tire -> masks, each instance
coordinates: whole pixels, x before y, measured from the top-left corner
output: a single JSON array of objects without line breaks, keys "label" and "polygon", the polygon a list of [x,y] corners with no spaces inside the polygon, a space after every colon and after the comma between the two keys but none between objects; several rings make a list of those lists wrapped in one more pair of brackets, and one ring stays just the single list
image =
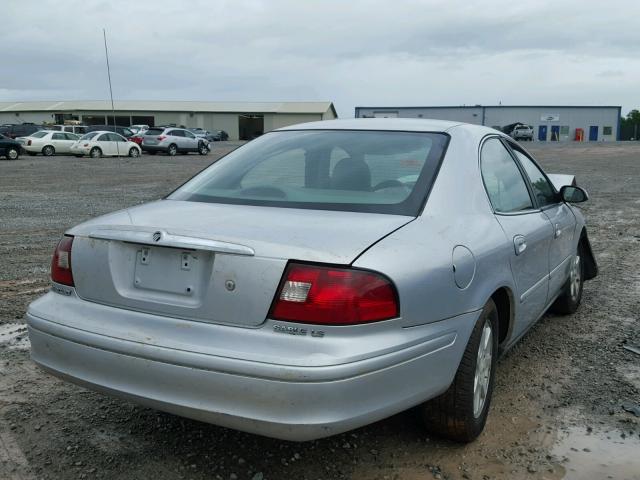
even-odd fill
[{"label": "tire", "polygon": [[177,146],[174,144],[170,144],[167,150],[167,154],[170,156],[175,156],[178,152]]},{"label": "tire", "polygon": [[129,157],[135,158],[140,156],[140,153],[138,149],[134,147],[131,147],[128,154]]},{"label": "tire", "polygon": [[[422,417],[426,427],[430,432],[453,441],[466,443],[474,440],[484,429],[489,410],[494,386],[498,347],[498,312],[494,302],[490,299],[483,309],[470,337],[452,384],[445,393],[427,402],[420,407]],[[481,381],[476,382],[476,375]],[[484,348],[480,348],[483,343]]]},{"label": "tire", "polygon": [[18,159],[19,155],[19,151],[15,147],[11,147],[7,150],[6,154],[6,158],[10,160],[14,160]]},{"label": "tire", "polygon": [[93,147],[90,151],[90,157],[93,158],[101,158],[102,156],[102,152],[100,148],[98,147]]},{"label": "tire", "polygon": [[198,146],[198,153],[201,155],[207,155],[209,151],[208,147],[205,144],[201,142]]},{"label": "tire", "polygon": [[578,246],[575,256],[571,260],[569,277],[563,287],[561,293],[550,309],[555,313],[562,315],[567,315],[575,313],[581,302],[584,280],[584,256],[581,242]]},{"label": "tire", "polygon": [[53,146],[49,145],[48,145],[44,147],[43,146],[42,153],[45,156],[51,156],[55,155],[55,149]]}]

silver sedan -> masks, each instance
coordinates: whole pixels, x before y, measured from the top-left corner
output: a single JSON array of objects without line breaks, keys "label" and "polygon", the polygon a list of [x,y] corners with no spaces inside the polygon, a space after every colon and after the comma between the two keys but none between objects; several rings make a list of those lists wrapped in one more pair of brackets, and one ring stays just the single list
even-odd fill
[{"label": "silver sedan", "polygon": [[429,431],[461,442],[472,441],[483,430],[489,409],[498,359],[550,308],[569,315],[580,306],[583,282],[598,274],[581,211],[572,205],[588,198],[572,177],[546,175],[522,147],[504,134],[485,127],[441,121],[398,119],[357,119],[307,123],[270,132],[227,155],[163,199],[93,219],[65,232],[52,259],[52,290],[31,304],[27,313],[33,360],[51,373],[78,384],[176,414],[265,436],[302,441],[338,434],[417,406]]}]

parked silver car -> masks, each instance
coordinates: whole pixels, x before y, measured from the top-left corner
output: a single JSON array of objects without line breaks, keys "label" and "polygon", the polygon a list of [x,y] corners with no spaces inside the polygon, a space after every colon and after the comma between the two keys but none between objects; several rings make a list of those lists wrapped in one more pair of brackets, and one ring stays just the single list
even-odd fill
[{"label": "parked silver car", "polygon": [[490,404],[498,356],[514,344],[550,307],[564,314],[575,312],[581,300],[583,282],[598,273],[581,212],[570,203],[586,201],[587,196],[570,175],[555,177],[556,187],[519,144],[491,128],[450,122],[412,119],[354,119],[307,123],[270,132],[228,154],[163,199],[93,219],[68,230],[55,250],[52,265],[53,290],[30,305],[27,314],[33,359],[47,371],[78,384],[187,417],[273,437],[300,441],[328,436],[362,426],[417,405],[430,431],[458,441],[471,441],[483,430]]},{"label": "parked silver car", "polygon": [[185,154],[191,152],[196,152],[202,155],[209,153],[208,141],[195,135],[186,129],[171,127],[151,127],[143,133],[141,146],[143,151],[153,154],[160,152],[164,152],[171,156],[181,153]]}]

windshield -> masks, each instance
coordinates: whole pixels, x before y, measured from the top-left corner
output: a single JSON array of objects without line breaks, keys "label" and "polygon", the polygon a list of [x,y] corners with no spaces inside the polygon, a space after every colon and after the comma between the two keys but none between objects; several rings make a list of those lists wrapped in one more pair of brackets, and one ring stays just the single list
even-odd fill
[{"label": "windshield", "polygon": [[93,138],[99,133],[98,131],[94,131],[86,134],[81,137],[80,140],[89,140]]},{"label": "windshield", "polygon": [[167,198],[177,200],[331,210],[356,211],[410,215],[418,215],[435,177],[449,137],[443,134],[410,132],[325,130],[271,132],[234,151],[199,174]]},{"label": "windshield", "polygon": [[30,136],[33,138],[41,138],[47,135],[50,132],[44,131],[39,131],[34,133]]}]

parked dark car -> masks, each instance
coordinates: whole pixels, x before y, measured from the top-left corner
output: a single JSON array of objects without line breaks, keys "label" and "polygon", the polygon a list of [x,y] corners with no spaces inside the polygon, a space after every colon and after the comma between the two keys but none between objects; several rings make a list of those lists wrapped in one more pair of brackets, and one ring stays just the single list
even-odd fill
[{"label": "parked dark car", "polygon": [[43,125],[38,125],[31,123],[25,123],[21,124],[3,125],[0,129],[0,134],[4,135],[9,138],[14,139],[20,137],[28,136],[38,131],[43,129]]},{"label": "parked dark car", "polygon": [[4,135],[0,134],[0,156],[5,156],[7,159],[14,160],[18,158],[20,153],[21,147],[20,143]]},{"label": "parked dark car", "polygon": [[227,141],[229,137],[228,133],[226,131],[222,130],[214,130],[210,132],[213,138],[213,141]]},{"label": "parked dark car", "polygon": [[125,137],[130,141],[134,141],[133,138],[135,135],[133,131],[126,127],[121,126],[105,125],[91,125],[86,127],[86,133],[94,131],[108,131],[115,132]]}]

